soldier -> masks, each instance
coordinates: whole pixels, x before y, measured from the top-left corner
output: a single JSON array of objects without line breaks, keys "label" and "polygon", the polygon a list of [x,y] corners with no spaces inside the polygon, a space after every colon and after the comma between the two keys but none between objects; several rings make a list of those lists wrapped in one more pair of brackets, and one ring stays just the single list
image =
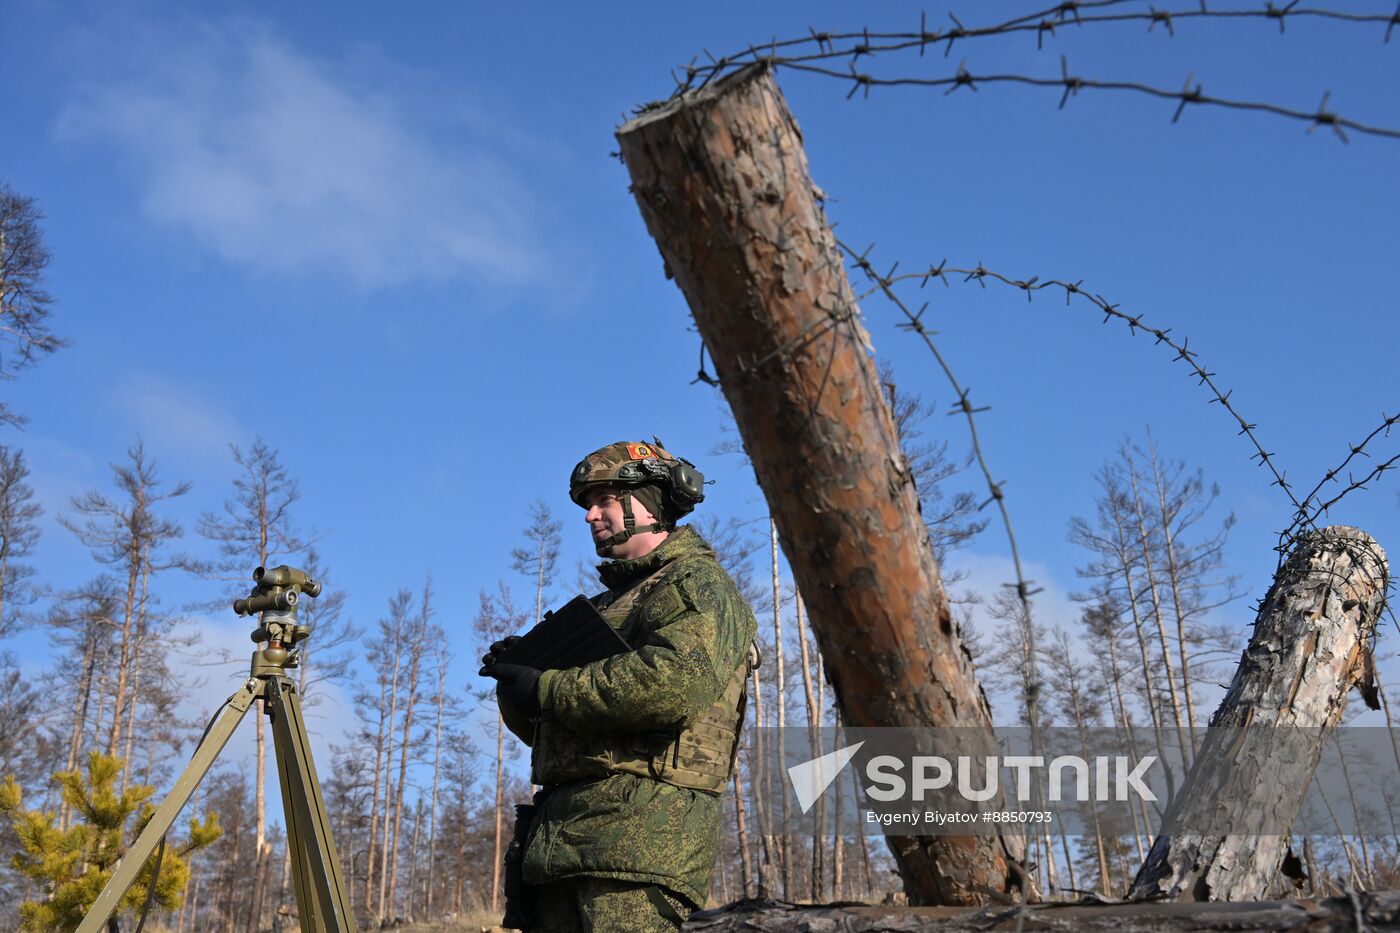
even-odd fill
[{"label": "soldier", "polygon": [[532,748],[532,781],[543,786],[524,846],[522,872],[533,914],[533,931],[672,931],[707,901],[721,840],[722,796],[735,762],[756,619],[707,543],[689,526],[675,523],[703,499],[703,478],[693,466],[654,444],[621,442],[601,448],[576,465],[570,480],[570,498],[585,510],[597,554],[609,560],[598,568],[607,591],[591,601],[634,650],[577,668],[545,671],[494,661],[510,641],[494,644],[481,673],[497,678],[498,701],[508,727]]}]

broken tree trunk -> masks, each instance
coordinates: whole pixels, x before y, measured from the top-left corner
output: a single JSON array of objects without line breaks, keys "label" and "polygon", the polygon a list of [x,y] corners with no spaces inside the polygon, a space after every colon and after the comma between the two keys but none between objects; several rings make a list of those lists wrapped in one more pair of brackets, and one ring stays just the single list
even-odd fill
[{"label": "broken tree trunk", "polygon": [[[700,90],[652,107],[622,127],[617,135],[640,210],[671,274],[687,298],[779,531],[798,588],[803,594],[848,726],[962,727],[991,741],[991,716],[947,601],[914,488],[847,277],[808,168],[800,132],[769,70],[755,65]],[[888,838],[912,903],[971,904],[1020,887],[1021,838],[892,836]]]},{"label": "broken tree trunk", "polygon": [[[1318,764],[1329,729],[1339,723],[1352,685],[1367,691],[1371,667],[1370,644],[1385,596],[1389,570],[1384,552],[1370,536],[1355,528],[1335,526],[1300,537],[1259,609],[1255,629],[1230,688],[1211,721],[1204,745],[1130,892],[1130,897],[1166,897],[1187,900],[1254,900],[1264,897],[1270,886],[1283,880],[1280,873],[1287,851],[1287,837]],[[1366,701],[1375,706],[1372,687]],[[1199,826],[1222,830],[1201,832]]]}]

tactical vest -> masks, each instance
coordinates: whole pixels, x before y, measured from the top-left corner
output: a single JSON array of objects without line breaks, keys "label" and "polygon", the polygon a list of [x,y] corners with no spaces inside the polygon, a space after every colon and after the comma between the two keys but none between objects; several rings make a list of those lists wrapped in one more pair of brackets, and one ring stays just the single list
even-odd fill
[{"label": "tactical vest", "polygon": [[[680,729],[660,732],[576,732],[549,720],[537,724],[532,750],[532,782],[542,785],[605,777],[615,773],[630,773],[718,796],[723,793],[737,758],[740,732],[745,713],[750,666],[747,656],[737,667],[717,700],[690,724]],[[643,610],[649,595],[667,584],[667,579],[686,562],[682,561],[666,566],[608,604],[599,607],[603,617],[634,645],[641,639]]]}]

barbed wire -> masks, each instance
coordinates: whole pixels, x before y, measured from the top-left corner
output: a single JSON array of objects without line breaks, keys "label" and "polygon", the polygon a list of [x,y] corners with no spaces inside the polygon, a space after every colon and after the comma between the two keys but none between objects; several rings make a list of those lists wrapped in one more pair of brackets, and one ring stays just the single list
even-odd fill
[{"label": "barbed wire", "polygon": [[[1282,32],[1288,18],[1318,18],[1348,23],[1384,25],[1386,44],[1400,21],[1400,4],[1393,13],[1361,13],[1299,6],[1298,0],[1281,7],[1267,1],[1262,9],[1214,10],[1201,0],[1197,9],[1158,9],[1152,5],[1145,11],[1098,13],[1088,11],[1118,6],[1130,0],[1087,0],[1059,3],[1047,9],[985,27],[967,27],[951,12],[952,29],[928,29],[925,13],[916,32],[819,32],[809,27],[809,35],[761,44],[718,58],[705,51],[709,63],[698,64],[695,58],[679,72],[671,72],[676,85],[672,98],[698,88],[743,66],[760,63],[851,81],[848,99],[860,90],[867,97],[872,86],[945,87],[945,95],[965,86],[976,92],[978,84],[1011,83],[1062,89],[1060,109],[1082,90],[1123,90],[1178,102],[1171,122],[1177,122],[1188,105],[1204,105],[1265,113],[1306,122],[1310,132],[1319,127],[1331,128],[1345,143],[1347,131],[1400,140],[1400,129],[1362,123],[1329,110],[1330,91],[1322,93],[1320,105],[1312,110],[1204,94],[1203,86],[1190,74],[1179,91],[1138,82],[1091,79],[1072,74],[1063,55],[1059,77],[1022,74],[972,74],[962,62],[954,75],[939,77],[879,77],[856,69],[856,62],[863,57],[915,49],[922,58],[928,47],[941,44],[946,58],[957,41],[1034,32],[1040,49],[1047,33],[1054,37],[1057,27],[1136,22],[1146,23],[1150,32],[1160,23],[1171,37],[1178,21],[1204,18],[1257,20],[1277,23]],[[817,63],[847,58],[845,72]]]},{"label": "barbed wire", "polygon": [[[982,455],[973,416],[987,408],[973,408],[921,319],[928,307],[927,301],[915,312],[893,291],[898,283],[918,280],[921,288],[936,278],[948,286],[953,276],[961,276],[963,283],[976,281],[984,290],[988,281],[1020,289],[1030,302],[1035,292],[1052,287],[1063,290],[1067,307],[1076,296],[1104,313],[1104,324],[1114,319],[1125,323],[1131,336],[1141,330],[1177,353],[1173,361],[1185,362],[1196,381],[1211,393],[1210,404],[1220,404],[1239,426],[1239,434],[1246,437],[1255,450],[1249,457],[1272,474],[1271,486],[1279,486],[1294,508],[1294,520],[1280,534],[1276,549],[1280,567],[1303,533],[1321,531],[1316,520],[1352,492],[1363,489],[1390,469],[1400,468],[1400,453],[1379,463],[1361,479],[1349,477],[1348,485],[1330,499],[1320,500],[1320,491],[1339,476],[1356,456],[1370,456],[1364,448],[1378,437],[1388,437],[1391,429],[1400,423],[1400,413],[1383,417],[1382,423],[1350,451],[1343,462],[1326,473],[1321,481],[1300,501],[1276,461],[1276,452],[1266,451],[1254,430],[1259,426],[1245,419],[1230,400],[1234,389],[1222,390],[1215,372],[1206,369],[1185,337],[1179,343],[1170,335],[1171,329],[1146,324],[1140,314],[1129,314],[1114,303],[1084,287],[1083,280],[1072,282],[1035,276],[1020,280],[986,268],[980,261],[975,268],[951,267],[946,260],[921,272],[898,274],[898,262],[882,276],[867,259],[873,246],[859,253],[838,239],[838,245],[875,286],[873,290],[884,294],[907,319],[898,327],[921,335],[960,397],[952,413],[965,412],[970,425],[974,452],[994,498],[1001,504],[1015,566],[1018,593],[1027,587],[999,484],[994,481]],[[1400,624],[1387,600],[1382,610],[1400,632]]]},{"label": "barbed wire", "polygon": [[[1239,425],[1239,433],[1247,438],[1255,451],[1250,457],[1269,470],[1273,478],[1270,485],[1279,486],[1288,497],[1296,510],[1302,509],[1284,472],[1279,470],[1275,460],[1275,453],[1266,450],[1254,432],[1258,425],[1245,420],[1230,400],[1234,389],[1223,390],[1216,380],[1218,374],[1205,368],[1186,338],[1179,342],[1172,337],[1170,328],[1160,328],[1144,322],[1142,315],[1123,312],[1120,303],[1112,303],[1103,296],[1085,288],[1082,280],[1070,282],[1033,276],[1028,279],[1017,279],[988,269],[980,263],[974,268],[951,267],[944,261],[921,272],[895,275],[895,267],[883,278],[892,286],[898,282],[918,279],[922,287],[935,278],[949,284],[950,276],[962,276],[965,282],[977,281],[984,289],[988,280],[1022,290],[1029,302],[1036,291],[1054,287],[1064,292],[1067,307],[1074,297],[1091,304],[1104,314],[1104,324],[1114,319],[1123,322],[1131,335],[1140,330],[1154,337],[1155,343],[1164,344],[1177,353],[1174,361],[1183,361],[1197,381],[1212,394],[1211,403],[1219,403]],[[920,319],[927,307],[927,303],[903,326],[917,330],[923,326]]]},{"label": "barbed wire", "polygon": [[[948,15],[954,26],[942,31],[928,29],[926,12],[921,13],[917,32],[873,32],[867,28],[848,32],[818,31],[809,26],[807,35],[757,45],[751,44],[743,50],[718,58],[705,49],[709,64],[697,65],[694,58],[686,67],[686,80],[676,80],[683,88],[693,86],[698,77],[702,85],[733,68],[761,60],[804,61],[862,55],[917,48],[922,56],[928,46],[944,43],[944,58],[948,57],[955,42],[1033,31],[1037,36],[1037,47],[1042,49],[1045,35],[1055,36],[1057,27],[1071,25],[1078,27],[1107,23],[1146,22],[1149,33],[1161,22],[1170,36],[1175,36],[1175,21],[1206,18],[1225,19],[1255,19],[1277,22],[1282,33],[1287,17],[1329,19],[1353,23],[1373,23],[1387,26],[1382,42],[1388,43],[1396,25],[1400,25],[1400,8],[1393,13],[1359,13],[1316,8],[1300,8],[1296,0],[1281,8],[1268,1],[1258,10],[1213,10],[1203,1],[1194,9],[1161,10],[1149,5],[1148,11],[1086,15],[1081,11],[1111,7],[1142,0],[1084,0],[1080,2],[1061,2],[1043,10],[1019,16],[991,26],[967,28],[953,12]],[[779,51],[810,49],[815,46],[817,52],[778,55]],[[838,43],[852,43],[839,49]]]},{"label": "barbed wire", "polygon": [[[1322,489],[1329,483],[1340,482],[1338,478],[1356,456],[1371,456],[1365,449],[1369,443],[1378,437],[1389,437],[1391,429],[1400,423],[1400,412],[1388,416],[1382,413],[1382,423],[1358,444],[1351,445],[1347,456],[1338,466],[1328,470],[1320,481],[1305,497],[1288,529],[1283,533],[1285,537],[1294,535],[1305,526],[1316,526],[1316,519],[1327,513],[1347,495],[1355,491],[1365,489],[1370,482],[1381,478],[1386,471],[1400,466],[1400,453],[1380,462],[1359,480],[1348,474],[1348,483],[1338,494],[1324,501],[1320,497]],[[1308,512],[1309,503],[1313,503],[1312,511]]]}]

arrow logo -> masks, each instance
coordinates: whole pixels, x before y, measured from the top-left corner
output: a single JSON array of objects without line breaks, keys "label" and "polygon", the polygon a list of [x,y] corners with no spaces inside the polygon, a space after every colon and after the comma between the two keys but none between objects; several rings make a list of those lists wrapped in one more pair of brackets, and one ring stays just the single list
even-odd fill
[{"label": "arrow logo", "polygon": [[817,800],[835,780],[865,742],[862,741],[792,767],[787,769],[802,812],[806,814]]}]

